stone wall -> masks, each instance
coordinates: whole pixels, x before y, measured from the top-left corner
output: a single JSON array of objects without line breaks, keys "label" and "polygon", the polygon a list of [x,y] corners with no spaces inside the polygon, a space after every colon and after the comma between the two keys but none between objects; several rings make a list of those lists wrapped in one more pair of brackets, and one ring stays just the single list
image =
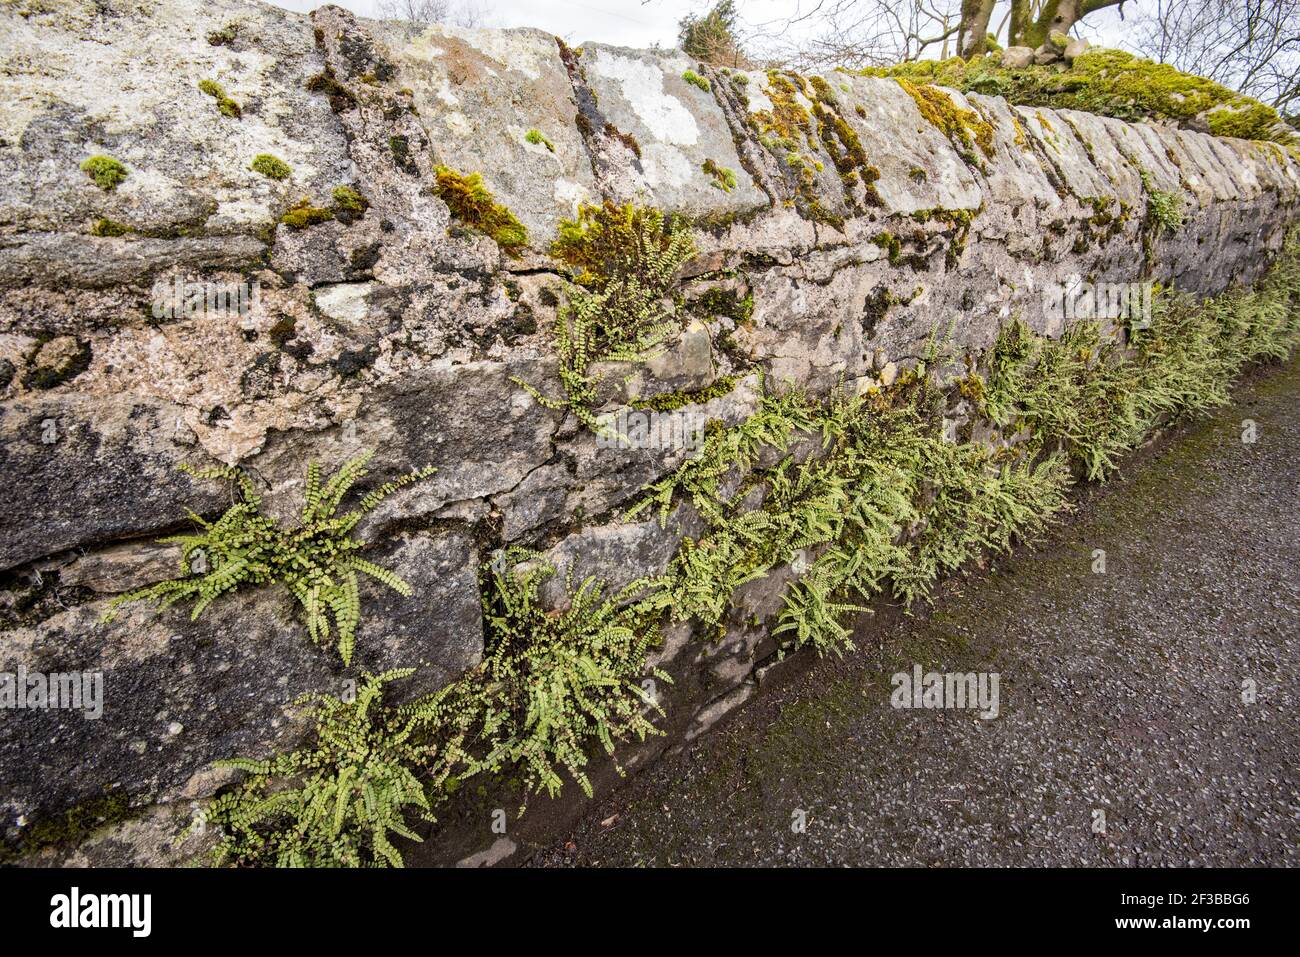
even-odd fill
[{"label": "stone wall", "polygon": [[[98,721],[65,710],[0,712],[0,823],[11,846],[36,823],[129,806],[130,816],[75,850],[48,851],[39,859],[108,862],[169,860],[171,835],[231,774],[210,769],[213,759],[290,747],[304,732],[290,705],[298,695],[392,666],[419,667],[405,694],[436,688],[482,656],[477,566],[499,547],[518,543],[615,584],[662,570],[694,519],[620,521],[638,490],[682,462],[684,450],[606,450],[570,415],[538,403],[516,380],[558,394],[550,327],[565,287],[548,245],[579,202],[632,201],[691,218],[698,252],[678,286],[682,334],[661,356],[629,373],[608,404],[735,381],[698,411],[736,423],[756,408],[759,373],[821,394],[886,381],[917,358],[935,328],[977,353],[1014,314],[1048,335],[1061,327],[1043,308],[1043,286],[1072,277],[1114,283],[1150,277],[1207,295],[1260,274],[1295,214],[1300,164],[1273,146],[951,93],[952,104],[991,126],[988,150],[934,124],[897,82],[837,74],[802,83],[792,102],[766,73],[723,74],[679,54],[590,45],[571,51],[541,30],[481,31],[364,21],[330,6],[307,17],[237,0],[68,0],[0,6],[0,467],[6,492],[0,539],[0,670],[103,672],[105,709]],[[430,464],[435,476],[390,498],[360,529],[368,551],[414,586],[413,598],[363,585],[364,616],[351,668],[308,641],[293,605],[274,591],[240,591],[191,622],[187,610],[130,606],[110,625],[101,619],[112,596],[172,574],[176,551],[153,540],[186,527],[185,508],[216,515],[230,500],[224,485],[194,481],[175,466],[239,465],[257,482],[273,515],[297,510],[308,460],[332,467],[370,447],[378,481]],[[678,739],[695,734],[748,695],[775,646],[763,628],[738,624],[721,644],[702,644],[678,628],[657,657],[683,683],[669,724]],[[528,230],[528,247],[513,256],[453,220],[433,189],[436,164],[481,176]],[[258,300],[246,314],[157,315],[158,290],[195,281],[257,283]],[[370,208],[299,230],[279,222],[297,200],[325,207],[340,184],[360,191]],[[1187,223],[1144,246],[1148,188],[1181,194]],[[79,169],[95,153],[120,159],[129,175],[108,192]],[[791,101],[812,124],[795,149],[772,129]],[[780,607],[777,575],[743,601],[746,622]],[[265,152],[293,170],[279,181],[249,168]],[[198,84],[213,79],[240,108],[230,116]],[[752,314],[719,315],[711,303],[752,299]],[[704,165],[733,173],[730,189]]]}]

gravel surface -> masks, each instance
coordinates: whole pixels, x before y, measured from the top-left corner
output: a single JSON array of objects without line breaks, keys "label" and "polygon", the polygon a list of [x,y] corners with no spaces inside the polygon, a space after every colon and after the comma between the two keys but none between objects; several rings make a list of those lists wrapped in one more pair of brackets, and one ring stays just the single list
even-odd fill
[{"label": "gravel surface", "polygon": [[[1300,716],[1295,695],[1300,627],[1300,475],[1300,363],[1293,362],[1242,385],[1232,406],[1180,429],[1127,464],[1123,475],[1095,492],[1036,548],[1026,548],[938,588],[935,605],[906,617],[887,609],[859,627],[857,652],[840,661],[828,660],[769,690],[690,747],[658,762],[588,814],[568,837],[533,856],[533,866],[610,865],[1129,865],[1300,865]],[[926,671],[998,673],[1000,714],[986,721],[971,710],[891,708],[891,676],[916,664]],[[1241,441],[1245,419],[1255,421],[1255,443]],[[1096,549],[1105,549],[1105,572],[1095,572]]]}]

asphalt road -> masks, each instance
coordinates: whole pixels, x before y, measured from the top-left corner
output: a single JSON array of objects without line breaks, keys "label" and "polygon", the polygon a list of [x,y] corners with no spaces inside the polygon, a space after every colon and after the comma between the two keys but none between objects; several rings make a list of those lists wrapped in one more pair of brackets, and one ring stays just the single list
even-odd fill
[{"label": "asphalt road", "polygon": [[[1300,711],[1295,690],[1300,670],[1300,361],[1243,384],[1232,406],[1181,428],[1125,465],[1124,474],[1093,494],[1041,544],[996,560],[988,570],[945,582],[933,607],[908,616],[879,614],[858,629],[859,651],[841,661],[825,660],[770,689],[686,749],[663,759],[589,812],[572,833],[532,858],[534,866],[828,865],[1053,866],[1300,865]],[[918,664],[926,671],[998,674],[998,717],[986,720],[970,709],[892,708],[893,676]],[[1255,422],[1255,442],[1241,441],[1246,419]],[[1105,551],[1105,571],[1097,571],[1097,548]]]}]

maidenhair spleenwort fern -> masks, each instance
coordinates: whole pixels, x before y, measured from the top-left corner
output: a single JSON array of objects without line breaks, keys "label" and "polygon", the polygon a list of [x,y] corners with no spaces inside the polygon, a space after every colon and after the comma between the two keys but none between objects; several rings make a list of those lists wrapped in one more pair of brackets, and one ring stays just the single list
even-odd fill
[{"label": "maidenhair spleenwort fern", "polygon": [[649,716],[661,712],[654,693],[641,685],[647,678],[671,684],[666,672],[646,667],[648,653],[660,641],[656,623],[664,608],[647,581],[637,581],[609,595],[590,578],[570,594],[568,609],[557,613],[541,601],[540,587],[556,570],[523,550],[512,550],[484,570],[485,657],[482,663],[442,690],[395,709],[381,704],[383,684],[414,673],[409,669],[367,677],[353,702],[316,694],[299,699],[316,707],[315,742],[266,762],[237,759],[220,763],[248,773],[233,789],[212,800],[190,832],[219,826],[221,836],[208,855],[217,865],[327,866],[402,865],[391,834],[419,841],[403,816],[410,809],[430,819],[430,795],[444,793],[470,775],[522,765],[526,787],[555,796],[561,790],[563,769],[590,795],[591,785],[584,771],[592,741],[612,755],[618,742],[659,733]]},{"label": "maidenhair spleenwort fern", "polygon": [[595,412],[602,373],[594,367],[599,363],[647,361],[675,330],[678,324],[666,299],[679,269],[695,252],[689,228],[676,217],[666,217],[660,211],[628,204],[620,207],[608,202],[601,206],[581,206],[576,220],[561,222],[559,239],[553,244],[552,255],[569,265],[574,277],[555,322],[554,342],[564,396],[552,399],[519,378],[514,380],[547,408],[572,410],[581,422],[598,434],[608,434],[608,428],[599,422]]},{"label": "maidenhair spleenwort fern", "polygon": [[[789,634],[795,647],[810,644],[821,652],[851,649],[849,621],[883,590],[908,603],[925,596],[938,575],[985,551],[1006,549],[1015,535],[1028,536],[1040,530],[1049,516],[1064,506],[1068,475],[1060,458],[999,464],[984,446],[946,442],[939,422],[920,413],[934,402],[925,379],[918,377],[893,392],[887,406],[878,406],[878,397],[837,395],[828,402],[816,402],[796,391],[766,396],[758,413],[736,429],[711,431],[702,454],[656,485],[635,509],[656,503],[663,516],[677,494],[687,494],[709,527],[704,536],[684,543],[670,567],[666,585],[672,614],[724,633],[736,588],[788,565],[793,576],[774,634]],[[801,434],[803,449],[795,456],[792,441]]]},{"label": "maidenhair spleenwort fern", "polygon": [[289,529],[259,512],[261,501],[250,479],[237,468],[183,469],[198,479],[234,481],[241,498],[213,523],[192,512],[188,513],[200,530],[160,540],[181,545],[181,577],[157,583],[117,597],[110,605],[104,621],[111,621],[122,604],[144,600],[166,607],[182,600],[193,600],[192,621],[220,596],[244,586],[282,584],[302,606],[309,637],[318,644],[325,644],[333,631],[337,633],[337,649],[345,665],[350,663],[361,614],[358,573],[367,575],[407,597],[412,593],[409,585],[395,573],[359,556],[363,544],[351,536],[358,522],[392,492],[432,474],[433,468],[419,469],[368,492],[355,509],[339,515],[340,502],[354,484],[369,473],[365,467],[373,455],[369,450],[346,463],[323,485],[319,465],[311,462],[307,470],[305,500],[298,525]]},{"label": "maidenhair spleenwort fern", "polygon": [[512,549],[484,568],[483,610],[487,635],[484,662],[433,698],[428,706],[441,748],[434,784],[520,764],[528,788],[555,796],[563,786],[559,771],[565,770],[589,796],[593,789],[583,769],[588,762],[586,747],[594,740],[612,756],[617,742],[659,734],[647,715],[661,712],[655,696],[640,683],[648,678],[671,684],[668,674],[645,666],[649,651],[659,643],[658,620],[663,607],[649,580],[637,580],[609,595],[592,577],[570,592],[566,609],[555,610],[542,601],[540,588],[557,570],[529,552]]},{"label": "maidenhair spleenwort fern", "polygon": [[987,373],[978,390],[980,412],[1006,431],[1024,429],[1036,450],[1062,450],[1079,473],[1089,480],[1102,480],[1117,468],[1119,457],[1136,447],[1162,421],[1206,411],[1229,402],[1228,387],[1249,362],[1286,357],[1300,340],[1300,234],[1293,233],[1276,265],[1254,289],[1203,300],[1167,292],[1153,298],[1149,328],[1132,330],[1127,347],[1095,322],[1075,322],[1058,341],[1036,335],[1018,321],[1004,327],[987,358]]},{"label": "maidenhair spleenwort fern", "polygon": [[390,838],[394,834],[418,842],[405,817],[409,807],[431,821],[429,797],[416,772],[428,764],[434,749],[424,742],[429,709],[423,703],[397,708],[382,706],[384,684],[411,675],[415,669],[402,669],[366,676],[352,701],[326,695],[305,695],[297,703],[315,709],[315,740],[310,746],[263,761],[236,759],[218,762],[218,766],[242,770],[247,774],[233,789],[215,798],[181,838],[218,827],[219,839],[208,851],[211,862],[219,866],[269,865],[287,867],[403,866],[403,859]]}]

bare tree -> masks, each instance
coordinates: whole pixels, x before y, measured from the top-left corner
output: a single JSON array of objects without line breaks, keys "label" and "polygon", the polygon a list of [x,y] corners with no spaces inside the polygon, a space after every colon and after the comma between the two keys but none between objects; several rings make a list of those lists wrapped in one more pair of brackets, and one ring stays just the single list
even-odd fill
[{"label": "bare tree", "polygon": [[800,69],[817,69],[841,66],[856,68],[881,65],[933,55],[946,56],[955,51],[955,36],[959,27],[960,10],[956,0],[818,0],[783,22],[762,25],[771,38],[766,45],[773,55]]},{"label": "bare tree", "polygon": [[486,25],[489,19],[485,8],[468,0],[378,0],[377,9],[380,16],[387,19],[403,20],[422,25],[445,24],[472,28]]},{"label": "bare tree", "polygon": [[[765,25],[771,50],[798,67],[817,68],[840,65],[852,67],[880,65],[937,56],[941,58],[957,54],[968,57],[988,51],[988,37],[1000,37],[1005,45],[1042,46],[1054,31],[1068,35],[1080,20],[1105,8],[1118,7],[1122,17],[1124,0],[800,0],[800,8],[792,16]],[[784,39],[798,34],[799,40]]]},{"label": "bare tree", "polygon": [[1145,56],[1209,78],[1273,106],[1284,115],[1295,117],[1300,111],[1300,4],[1293,0],[1156,0],[1156,10],[1138,21],[1132,48]]}]

